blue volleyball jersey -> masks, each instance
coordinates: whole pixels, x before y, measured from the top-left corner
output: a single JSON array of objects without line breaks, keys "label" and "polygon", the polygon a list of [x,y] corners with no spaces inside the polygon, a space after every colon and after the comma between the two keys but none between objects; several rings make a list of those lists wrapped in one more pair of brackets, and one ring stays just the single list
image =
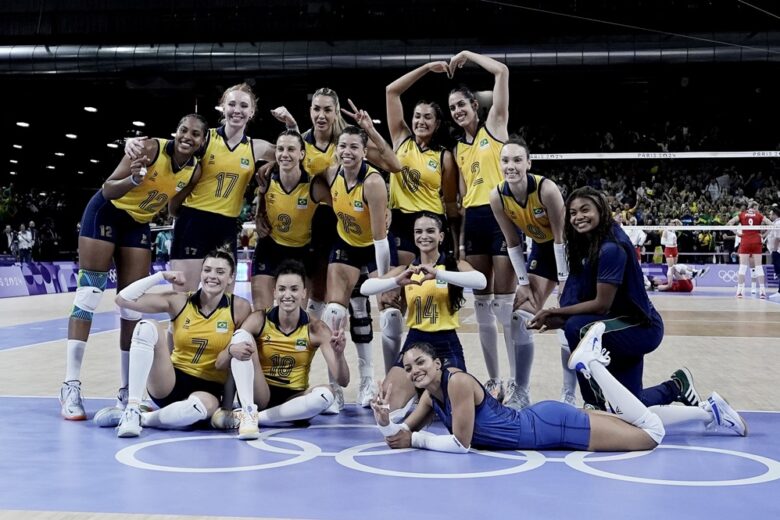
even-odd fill
[{"label": "blue volleyball jersey", "polygon": [[618,286],[614,301],[607,315],[615,317],[620,316],[633,318],[644,323],[649,323],[655,311],[645,289],[642,269],[636,257],[635,248],[626,234],[617,223],[613,223],[612,236],[605,239],[600,247],[598,265],[594,267],[586,260],[582,270],[578,274],[571,273],[564,288],[560,301],[561,308],[582,302],[596,299],[597,283],[607,283]]},{"label": "blue volleyball jersey", "polygon": [[[519,411],[504,406],[482,388],[484,396],[482,403],[475,407],[474,429],[471,443],[471,447],[479,449],[504,449],[508,450],[529,449],[553,449],[560,448],[587,449],[590,435],[589,419],[586,413],[567,404],[554,401],[545,401]],[[444,399],[443,403],[432,397],[433,410],[451,434],[452,432],[452,407],[448,395],[448,383],[452,373],[447,369],[443,369],[441,385]]]}]

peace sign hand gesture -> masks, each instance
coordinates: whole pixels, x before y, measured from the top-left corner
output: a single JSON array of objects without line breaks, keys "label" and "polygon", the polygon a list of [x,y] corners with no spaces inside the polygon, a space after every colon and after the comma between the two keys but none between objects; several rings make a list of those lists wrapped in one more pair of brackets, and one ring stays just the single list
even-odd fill
[{"label": "peace sign hand gesture", "polygon": [[336,330],[332,331],[330,341],[330,345],[336,355],[343,356],[346,344],[346,340],[344,328],[346,320],[346,317],[342,317],[336,325]]},{"label": "peace sign hand gesture", "polygon": [[366,111],[361,109],[358,109],[351,99],[347,99],[348,102],[353,111],[353,113],[343,108],[341,109],[343,113],[354,119],[359,127],[368,132],[374,128],[372,119]]},{"label": "peace sign hand gesture", "polygon": [[390,409],[389,401],[392,384],[388,384],[386,391],[383,388],[383,381],[379,381],[379,389],[377,395],[371,402],[371,407],[374,413],[375,420],[379,426],[385,426],[389,425],[390,421],[389,417]]}]

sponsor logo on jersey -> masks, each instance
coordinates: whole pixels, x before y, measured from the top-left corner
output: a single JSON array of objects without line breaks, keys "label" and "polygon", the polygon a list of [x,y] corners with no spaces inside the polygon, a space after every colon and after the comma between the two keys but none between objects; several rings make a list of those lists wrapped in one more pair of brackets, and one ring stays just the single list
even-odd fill
[{"label": "sponsor logo on jersey", "polygon": [[432,159],[428,162],[427,166],[431,171],[435,171],[438,166],[438,162]]},{"label": "sponsor logo on jersey", "polygon": [[190,318],[186,318],[184,323],[183,325],[183,329],[188,329],[190,325]]},{"label": "sponsor logo on jersey", "polygon": [[220,333],[224,333],[228,332],[228,322],[226,321],[218,321],[216,324],[216,332]]},{"label": "sponsor logo on jersey", "polygon": [[297,209],[306,209],[308,206],[308,201],[307,197],[299,197],[297,200]]},{"label": "sponsor logo on jersey", "polygon": [[362,212],[364,208],[363,206],[363,202],[358,200],[355,200],[354,203],[354,207],[355,211],[359,211]]},{"label": "sponsor logo on jersey", "polygon": [[545,213],[545,212],[544,208],[534,208],[533,211],[534,216],[539,217],[539,216],[543,216]]},{"label": "sponsor logo on jersey", "polygon": [[295,346],[296,350],[301,351],[306,350],[307,346],[307,341],[304,339],[298,339]]},{"label": "sponsor logo on jersey", "polygon": [[175,189],[178,192],[182,190],[182,189],[186,187],[186,183],[183,181],[179,181]]},{"label": "sponsor logo on jersey", "polygon": [[240,160],[240,164],[242,168],[247,169],[250,167],[250,160],[246,158],[241,158]]},{"label": "sponsor logo on jersey", "polygon": [[209,160],[208,164],[212,165],[215,164],[215,156],[214,154],[210,154]]},{"label": "sponsor logo on jersey", "polygon": [[479,147],[482,148],[486,148],[488,145],[489,147],[489,141],[487,138],[483,138],[479,143]]}]

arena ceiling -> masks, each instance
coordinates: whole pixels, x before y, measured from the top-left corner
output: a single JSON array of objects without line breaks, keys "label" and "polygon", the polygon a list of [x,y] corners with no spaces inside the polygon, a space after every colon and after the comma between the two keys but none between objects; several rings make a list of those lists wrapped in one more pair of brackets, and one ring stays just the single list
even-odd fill
[{"label": "arena ceiling", "polygon": [[[0,76],[9,100],[0,127],[6,142],[8,162],[0,167],[0,185],[12,181],[19,185],[74,184],[93,190],[113,169],[122,151],[107,146],[135,133],[168,136],[180,116],[197,110],[215,124],[219,115],[213,108],[222,90],[239,81],[250,81],[260,98],[261,111],[251,130],[255,136],[272,137],[277,129],[266,110],[284,103],[305,123],[309,92],[325,84],[362,104],[377,118],[384,119],[382,87],[401,72],[431,57],[445,57],[461,49],[513,52],[505,60],[513,67],[512,87],[523,92],[511,103],[516,111],[524,103],[515,101],[558,91],[572,102],[601,102],[614,96],[613,84],[620,96],[645,106],[664,102],[665,93],[690,76],[705,82],[719,81],[719,70],[730,71],[726,78],[744,75],[748,87],[770,81],[766,66],[776,67],[774,54],[753,55],[749,48],[775,48],[780,20],[772,15],[776,2],[731,0],[521,1],[295,1],[78,0],[73,2],[4,0],[0,20]],[[477,88],[490,88],[489,77],[467,70],[461,78]],[[708,48],[701,56],[684,52],[670,59],[663,49]],[[428,85],[440,95],[450,88],[448,82],[435,77]],[[563,73],[565,84],[577,85],[576,96],[561,87]],[[654,51],[653,60],[636,53]],[[602,51],[618,51],[605,59]],[[97,108],[97,112],[85,112],[86,105]],[[144,121],[145,127],[133,126],[133,121]]]}]

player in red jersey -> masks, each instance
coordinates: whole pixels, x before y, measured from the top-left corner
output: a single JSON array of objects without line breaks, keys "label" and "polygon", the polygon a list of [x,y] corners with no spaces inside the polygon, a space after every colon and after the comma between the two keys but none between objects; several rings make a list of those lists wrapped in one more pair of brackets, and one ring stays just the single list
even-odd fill
[{"label": "player in red jersey", "polygon": [[[767,299],[765,280],[762,264],[763,260],[762,253],[762,236],[760,230],[747,229],[742,231],[741,239],[738,251],[739,255],[738,285],[736,295],[737,299],[743,297],[745,279],[745,275],[749,267],[751,255],[755,263],[754,274],[759,284],[759,294],[761,299]],[[730,220],[727,225],[741,224],[743,226],[753,226],[762,225],[764,217],[758,210],[758,203],[750,200],[747,210],[741,212]]]}]

